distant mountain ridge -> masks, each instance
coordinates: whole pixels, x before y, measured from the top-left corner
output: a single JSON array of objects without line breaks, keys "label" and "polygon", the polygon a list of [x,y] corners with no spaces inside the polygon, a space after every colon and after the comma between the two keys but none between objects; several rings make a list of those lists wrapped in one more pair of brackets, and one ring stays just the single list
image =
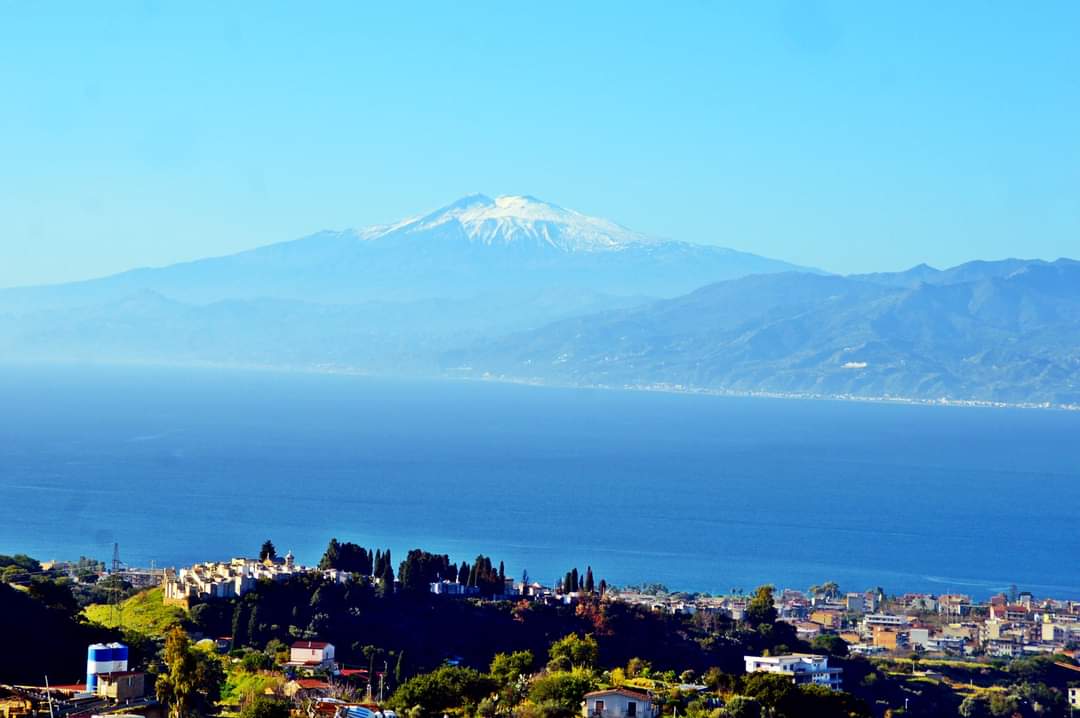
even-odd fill
[{"label": "distant mountain ridge", "polygon": [[663,384],[732,391],[996,401],[1018,403],[1080,404],[1080,262],[1063,259],[1052,262],[1017,260],[972,263],[948,270],[845,277],[790,273],[754,276],[709,285],[685,296],[637,307],[567,320],[444,356],[444,364],[463,373],[622,386]]},{"label": "distant mountain ridge", "polygon": [[251,365],[398,374],[433,374],[613,386],[667,386],[740,392],[1080,404],[1080,264],[1069,259],[976,261],[943,270],[921,265],[905,271],[839,276],[721,247],[656,238],[527,196],[470,195],[433,212],[362,230],[329,231],[240,253],[62,285],[0,290],[0,358],[28,361],[77,360]]}]

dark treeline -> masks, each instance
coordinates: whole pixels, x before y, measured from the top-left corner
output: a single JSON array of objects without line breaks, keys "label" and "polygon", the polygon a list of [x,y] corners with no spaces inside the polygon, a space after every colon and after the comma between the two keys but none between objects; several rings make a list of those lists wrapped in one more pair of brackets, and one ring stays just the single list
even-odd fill
[{"label": "dark treeline", "polygon": [[[471,565],[467,561],[457,565],[445,554],[435,554],[419,549],[412,549],[398,567],[396,577],[400,590],[409,593],[428,592],[431,582],[446,581],[477,589],[477,595],[489,598],[503,595],[506,591],[505,565],[501,561],[496,568],[491,559],[483,555],[478,555]],[[350,542],[341,542],[333,538],[319,563],[319,569],[337,569],[364,578],[370,578],[382,585],[384,591],[396,580],[390,550],[366,548]]]},{"label": "dark treeline", "polygon": [[405,675],[432,669],[452,657],[477,668],[485,667],[495,653],[530,650],[542,655],[553,641],[569,633],[593,634],[597,639],[603,663],[617,666],[639,656],[655,665],[702,670],[715,666],[737,672],[744,651],[804,647],[785,623],[758,630],[740,628],[718,616],[687,617],[666,615],[617,602],[601,602],[597,595],[574,606],[550,605],[534,602],[491,601],[434,595],[427,591],[400,590],[396,595],[382,592],[370,581],[334,583],[315,576],[298,576],[282,582],[263,582],[239,599],[209,602],[195,606],[191,611],[192,628],[205,635],[233,635],[234,646],[262,649],[275,640],[318,639],[334,642],[340,660],[351,666],[367,666],[371,647],[407,656]]},{"label": "dark treeline", "polygon": [[[333,641],[339,658],[348,665],[367,666],[375,648],[387,655],[407,656],[402,671],[406,676],[436,667],[449,658],[483,669],[495,653],[530,649],[540,656],[553,641],[572,632],[596,636],[604,663],[617,665],[639,657],[656,665],[701,670],[716,666],[736,672],[746,650],[806,649],[789,625],[765,620],[754,626],[739,626],[716,614],[690,617],[664,615],[625,604],[599,600],[606,584],[595,580],[591,567],[569,570],[560,589],[583,595],[572,607],[520,600],[485,601],[505,596],[508,581],[504,564],[484,555],[458,565],[446,555],[414,549],[399,563],[395,586],[390,550],[372,549],[332,539],[318,566],[353,573],[350,581],[341,584],[318,575],[296,576],[282,582],[263,582],[239,599],[206,602],[191,608],[191,628],[204,635],[232,635],[235,648],[263,649],[269,642],[314,639]],[[474,598],[434,595],[429,584],[444,580],[475,588]]]},{"label": "dark treeline", "polygon": [[99,626],[82,622],[78,618],[80,609],[76,603],[68,586],[58,582],[40,581],[31,585],[26,592],[0,582],[0,635],[5,644],[18,650],[0,651],[0,679],[4,682],[43,685],[47,672],[52,683],[69,683],[84,680],[87,646],[91,643],[121,639],[119,633]]}]

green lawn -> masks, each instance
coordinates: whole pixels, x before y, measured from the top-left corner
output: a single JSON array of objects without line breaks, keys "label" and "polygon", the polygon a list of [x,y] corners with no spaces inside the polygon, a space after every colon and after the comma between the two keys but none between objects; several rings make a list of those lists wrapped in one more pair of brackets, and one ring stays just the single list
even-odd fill
[{"label": "green lawn", "polygon": [[[131,596],[122,603],[121,621],[124,629],[131,629],[150,636],[162,636],[173,626],[184,620],[188,616],[182,608],[175,606],[168,606],[163,603],[163,588],[153,588]],[[94,604],[85,608],[84,613],[90,621],[109,627],[117,627],[118,622],[114,618],[108,605]]]}]

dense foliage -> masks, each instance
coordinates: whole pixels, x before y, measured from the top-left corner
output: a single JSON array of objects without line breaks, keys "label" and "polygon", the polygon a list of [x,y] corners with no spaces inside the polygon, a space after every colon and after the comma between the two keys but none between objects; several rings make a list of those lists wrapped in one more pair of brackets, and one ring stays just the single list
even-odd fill
[{"label": "dense foliage", "polygon": [[81,621],[69,590],[64,586],[36,585],[33,591],[24,591],[0,583],[0,633],[6,646],[18,646],[18,651],[0,651],[0,677],[4,682],[42,684],[47,673],[54,683],[80,681],[84,678],[87,646],[92,643],[118,639],[119,634],[106,628]]}]

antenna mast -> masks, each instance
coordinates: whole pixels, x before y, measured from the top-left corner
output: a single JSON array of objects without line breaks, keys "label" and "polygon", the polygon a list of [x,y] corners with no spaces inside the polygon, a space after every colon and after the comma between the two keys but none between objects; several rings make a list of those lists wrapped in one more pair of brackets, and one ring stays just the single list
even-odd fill
[{"label": "antenna mast", "polygon": [[122,564],[120,558],[119,546],[118,542],[114,542],[110,576],[109,601],[111,608],[110,613],[112,620],[116,627],[122,629],[122,608],[121,604],[123,591],[122,586],[121,570]]}]

